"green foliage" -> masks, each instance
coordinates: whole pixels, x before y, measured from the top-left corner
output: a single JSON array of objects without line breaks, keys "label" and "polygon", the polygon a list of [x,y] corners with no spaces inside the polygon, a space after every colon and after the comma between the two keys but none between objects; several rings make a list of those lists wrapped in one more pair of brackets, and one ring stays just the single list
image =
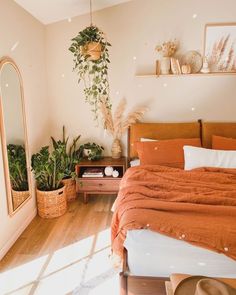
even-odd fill
[{"label": "green foliage", "polygon": [[[107,108],[111,107],[109,96],[108,66],[110,62],[109,57],[108,46],[111,46],[111,44],[107,42],[105,38],[104,33],[94,26],[90,26],[81,31],[80,31],[76,37],[72,39],[72,43],[69,49],[73,54],[74,58],[74,69],[77,73],[79,77],[78,84],[82,79],[84,82],[84,88],[85,100],[91,105],[95,120],[99,119],[98,118],[98,114],[99,104],[101,102],[101,98],[105,99],[106,104]],[[84,47],[91,42],[99,42],[102,47],[102,51],[100,59],[94,61],[89,59],[90,56],[84,53]]]},{"label": "green foliage", "polygon": [[65,131],[65,126],[63,126],[63,135],[62,140],[60,140],[56,141],[52,136],[51,138],[53,145],[54,150],[62,149],[61,157],[60,162],[61,160],[61,166],[63,170],[64,175],[63,178],[67,178],[71,177],[73,178],[76,176],[75,171],[75,165],[79,163],[80,159],[78,155],[79,155],[77,147],[77,143],[80,138],[80,135],[73,139],[72,143],[68,148],[68,143],[69,137],[66,138]]},{"label": "green foliage", "polygon": [[88,159],[91,160],[98,160],[102,158],[102,153],[104,149],[103,147],[95,143],[88,143],[81,145],[79,151],[80,155],[83,155],[84,150],[87,149],[88,151]]},{"label": "green foliage", "polygon": [[61,182],[64,176],[63,166],[61,163],[61,159],[64,152],[62,147],[58,146],[51,154],[49,151],[49,146],[44,146],[46,147],[42,147],[40,151],[32,156],[31,163],[32,169],[34,173],[36,181],[37,187],[39,190],[46,191],[50,191],[55,190],[63,186]]},{"label": "green foliage", "polygon": [[10,178],[12,189],[18,191],[27,191],[28,189],[28,179],[27,170],[26,157],[25,148],[21,145],[9,144],[7,145],[7,149],[9,168]]}]

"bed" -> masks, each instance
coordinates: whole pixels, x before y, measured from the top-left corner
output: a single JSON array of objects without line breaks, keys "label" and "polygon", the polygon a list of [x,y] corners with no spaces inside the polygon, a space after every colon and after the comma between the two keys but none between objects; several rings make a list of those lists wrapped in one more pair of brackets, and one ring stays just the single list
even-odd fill
[{"label": "bed", "polygon": [[[209,276],[236,278],[236,266],[235,257],[229,257],[228,253],[222,253],[223,251],[227,252],[230,250],[225,244],[222,251],[215,252],[209,247],[204,246],[199,248],[199,243],[190,243],[185,241],[185,232],[178,234],[174,238],[166,232],[161,232],[160,228],[156,231],[151,230],[146,218],[145,225],[140,228],[131,228],[127,230],[124,240],[123,261],[123,271],[120,275],[121,279],[121,294],[152,294],[152,290],[158,290],[160,294],[164,294],[164,290],[163,281],[173,272],[208,275]],[[202,143],[203,147],[211,148],[211,141],[212,135],[216,135],[236,138],[236,123],[210,123],[198,121],[191,123],[140,123],[132,125],[129,131],[128,138],[128,162],[138,157],[134,144],[142,138],[147,138],[161,140],[165,139],[186,138],[200,138]]]}]

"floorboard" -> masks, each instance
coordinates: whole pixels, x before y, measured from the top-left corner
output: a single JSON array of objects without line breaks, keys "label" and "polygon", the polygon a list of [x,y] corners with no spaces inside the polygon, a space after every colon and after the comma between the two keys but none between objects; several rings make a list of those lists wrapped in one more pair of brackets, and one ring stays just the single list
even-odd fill
[{"label": "floorboard", "polygon": [[[61,271],[77,266],[78,261],[90,261],[95,260],[94,252],[99,256],[105,248],[106,252],[110,251],[110,243],[109,239],[110,233],[110,227],[112,215],[111,208],[116,196],[104,195],[94,195],[89,198],[89,204],[84,204],[81,197],[70,203],[66,214],[58,218],[52,219],[43,219],[38,216],[35,217],[6,255],[0,263],[0,270],[2,274],[25,267],[30,263],[42,259],[46,257],[41,267],[37,269],[37,275],[31,280],[21,286],[17,285],[22,294],[42,294],[37,291],[39,283],[48,279],[48,273],[53,277]],[[78,258],[73,252],[75,247],[78,247]],[[88,253],[85,245],[87,242],[91,244]],[[61,261],[54,262],[59,255]],[[68,257],[60,255],[64,251]],[[71,287],[67,293],[70,294],[72,287]],[[18,294],[11,291],[9,294]],[[57,264],[57,268],[51,264]],[[68,256],[74,255],[73,259]],[[87,272],[85,267],[83,273]],[[25,293],[21,290],[27,290]],[[67,262],[63,262],[66,258]],[[43,284],[42,290],[45,288]],[[60,292],[56,294],[64,294]]]}]

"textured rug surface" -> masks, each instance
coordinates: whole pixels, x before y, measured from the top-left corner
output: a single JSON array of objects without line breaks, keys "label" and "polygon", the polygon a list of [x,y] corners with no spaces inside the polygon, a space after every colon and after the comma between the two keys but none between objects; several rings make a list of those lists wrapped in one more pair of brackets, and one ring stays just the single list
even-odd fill
[{"label": "textured rug surface", "polygon": [[[81,282],[79,286],[74,290],[72,294],[75,295],[96,295],[94,294],[100,295],[98,294],[107,295],[111,294],[118,295],[119,293],[119,271],[112,268],[103,273],[99,273],[99,265],[98,268],[98,275],[85,282]],[[112,289],[112,294],[111,292]]]}]

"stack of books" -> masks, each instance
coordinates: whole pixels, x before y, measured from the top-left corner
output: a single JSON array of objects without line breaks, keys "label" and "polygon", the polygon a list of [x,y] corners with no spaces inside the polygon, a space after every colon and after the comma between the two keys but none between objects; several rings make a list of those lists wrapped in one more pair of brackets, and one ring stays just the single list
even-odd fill
[{"label": "stack of books", "polygon": [[101,168],[86,168],[82,175],[82,177],[102,177],[104,176],[104,172],[103,170],[105,169]]}]

